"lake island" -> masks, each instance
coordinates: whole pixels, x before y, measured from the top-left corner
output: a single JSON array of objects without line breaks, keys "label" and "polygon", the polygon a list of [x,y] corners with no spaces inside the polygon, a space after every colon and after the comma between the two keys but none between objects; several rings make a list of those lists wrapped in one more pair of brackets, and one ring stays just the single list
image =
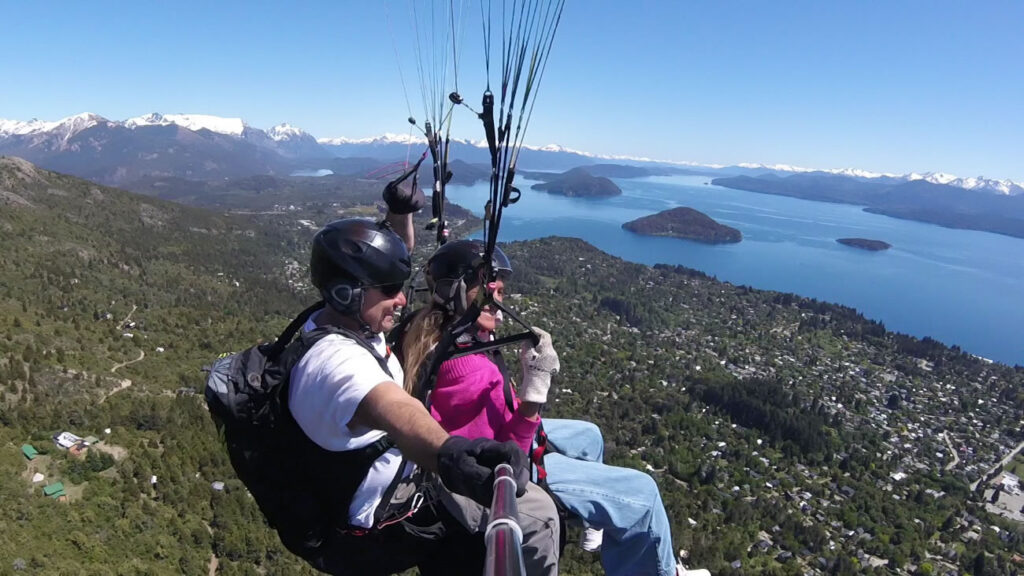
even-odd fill
[{"label": "lake island", "polygon": [[705,214],[689,207],[677,207],[651,215],[642,217],[623,224],[622,228],[638,234],[652,236],[665,236],[696,241],[709,244],[737,243],[742,240],[742,233],[737,229],[720,224]]},{"label": "lake island", "polygon": [[545,182],[532,185],[532,189],[569,197],[576,197],[599,198],[615,196],[622,194],[621,189],[607,177],[593,175],[583,168],[574,168],[561,174],[552,176]]},{"label": "lake island", "polygon": [[883,241],[863,238],[840,238],[835,241],[841,244],[869,251],[882,251],[891,248],[891,245]]}]

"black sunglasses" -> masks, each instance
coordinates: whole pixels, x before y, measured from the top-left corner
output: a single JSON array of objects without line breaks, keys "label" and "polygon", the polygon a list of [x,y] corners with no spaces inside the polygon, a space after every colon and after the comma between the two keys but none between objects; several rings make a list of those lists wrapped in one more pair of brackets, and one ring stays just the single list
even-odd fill
[{"label": "black sunglasses", "polygon": [[365,286],[368,288],[376,288],[389,298],[397,296],[402,290],[404,286],[404,283],[401,282],[397,283],[376,285]]}]

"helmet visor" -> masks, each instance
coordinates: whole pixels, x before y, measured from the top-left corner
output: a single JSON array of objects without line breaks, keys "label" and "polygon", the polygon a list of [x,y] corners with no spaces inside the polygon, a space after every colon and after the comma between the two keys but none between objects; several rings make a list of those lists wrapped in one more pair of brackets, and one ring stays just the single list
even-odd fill
[{"label": "helmet visor", "polygon": [[492,269],[499,279],[506,280],[512,275],[512,267],[507,255],[498,247],[495,245],[491,260],[491,267]]}]

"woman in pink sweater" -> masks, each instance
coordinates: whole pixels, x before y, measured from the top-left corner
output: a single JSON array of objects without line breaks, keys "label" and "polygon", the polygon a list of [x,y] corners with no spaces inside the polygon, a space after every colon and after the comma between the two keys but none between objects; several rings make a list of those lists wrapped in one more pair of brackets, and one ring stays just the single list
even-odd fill
[{"label": "woman in pink sweater", "polygon": [[[589,422],[545,419],[545,428],[554,451],[543,456],[549,491],[570,511],[583,520],[588,535],[603,535],[603,546],[597,537],[606,574],[617,576],[672,576],[683,569],[675,561],[667,518],[656,483],[647,473],[603,464],[603,441],[598,428]],[[547,400],[552,374],[559,370],[559,361],[548,333],[534,328],[540,339],[536,346],[524,345],[519,354],[523,375],[521,384],[514,388],[499,354],[475,353],[454,357],[440,364],[430,396],[430,412],[448,432],[471,438],[480,437],[514,441],[529,455],[540,421],[540,408]],[[446,244],[432,256],[427,266],[433,304],[417,313],[410,322],[398,330],[398,352],[406,372],[405,390],[418,397],[421,376],[442,335],[452,321],[462,316],[481,288],[489,291],[493,299],[501,303],[511,267],[503,252],[496,248],[490,265],[498,276],[494,282],[484,284],[483,242],[463,240]],[[491,341],[501,320],[500,311],[487,306],[481,312],[474,326],[458,337],[456,348]]]},{"label": "woman in pink sweater", "polygon": [[487,437],[500,441],[513,440],[528,454],[540,423],[538,403],[520,402],[513,397],[513,408],[507,405],[504,393],[505,380],[497,366],[486,354],[471,354],[445,361],[438,370],[437,381],[431,396],[431,413],[449,433],[470,438]]}]

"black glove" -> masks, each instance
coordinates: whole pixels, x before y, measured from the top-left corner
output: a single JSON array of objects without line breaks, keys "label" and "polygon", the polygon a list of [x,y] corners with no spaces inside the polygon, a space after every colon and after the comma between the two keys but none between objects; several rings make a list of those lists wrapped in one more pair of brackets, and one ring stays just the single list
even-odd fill
[{"label": "black glove", "polygon": [[517,497],[523,495],[530,479],[528,461],[522,449],[514,441],[498,442],[485,438],[469,439],[458,436],[451,436],[442,444],[438,456],[438,469],[442,482],[450,491],[470,498],[485,507],[489,507],[493,496],[494,468],[501,463],[507,463],[512,466],[517,486]]},{"label": "black glove", "polygon": [[426,204],[425,196],[421,188],[417,185],[407,182],[400,183],[390,182],[385,188],[383,194],[383,198],[391,213],[401,215],[413,213],[418,211]]}]

